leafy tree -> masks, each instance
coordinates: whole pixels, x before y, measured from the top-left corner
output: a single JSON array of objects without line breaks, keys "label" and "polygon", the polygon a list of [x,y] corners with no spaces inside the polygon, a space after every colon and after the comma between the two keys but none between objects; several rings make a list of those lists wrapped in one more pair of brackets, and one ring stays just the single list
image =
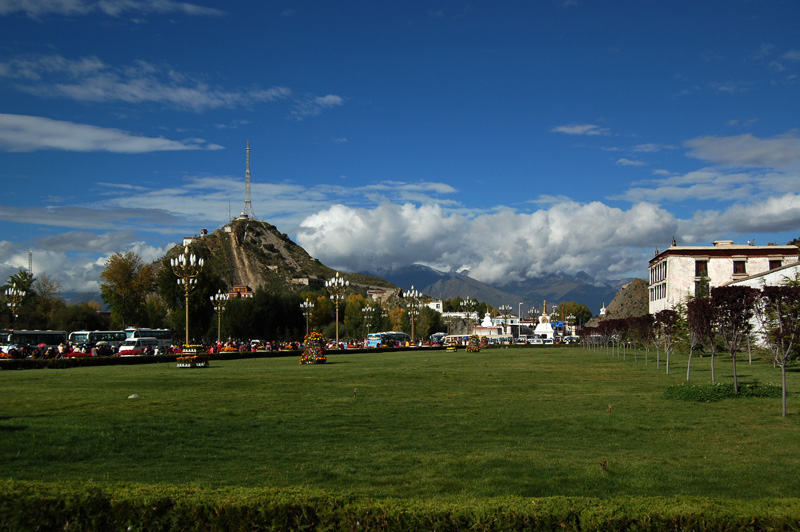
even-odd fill
[{"label": "leafy tree", "polygon": [[698,342],[709,352],[711,359],[711,368],[712,384],[716,384],[715,377],[714,357],[716,352],[716,343],[715,339],[717,323],[717,318],[716,307],[710,298],[695,298],[687,303],[687,319],[692,338]]},{"label": "leafy tree", "polygon": [[559,310],[563,310],[564,317],[573,316],[575,317],[575,322],[578,326],[582,326],[592,318],[593,314],[591,310],[586,305],[572,301],[568,301],[559,303]]},{"label": "leafy tree", "polygon": [[340,331],[340,336],[352,338],[362,338],[362,332],[365,335],[363,315],[362,309],[366,306],[366,300],[361,294],[349,294],[344,309],[344,319],[343,336]]},{"label": "leafy tree", "polygon": [[310,323],[310,328],[313,330],[317,330],[332,322],[334,318],[334,307],[333,303],[328,296],[320,295],[313,301],[315,306],[313,307]]},{"label": "leafy tree", "polygon": [[41,324],[36,328],[53,329],[53,321],[55,313],[58,309],[63,308],[65,304],[61,296],[62,292],[61,284],[56,280],[52,278],[44,272],[37,277],[32,285],[35,295],[35,307],[38,320]]},{"label": "leafy tree", "polygon": [[65,305],[55,310],[53,316],[52,325],[55,330],[73,331],[86,330],[106,330],[109,326],[104,317],[99,314],[100,308],[99,303],[93,302],[83,303],[75,305]]},{"label": "leafy tree", "polygon": [[100,275],[102,282],[100,286],[103,300],[111,311],[112,321],[112,326],[116,328],[124,328],[129,325],[137,323],[142,319],[145,299],[153,288],[154,278],[152,266],[143,263],[142,259],[136,254],[131,252],[113,254],[106,262],[104,271]]},{"label": "leafy tree", "polygon": [[669,361],[671,352],[672,352],[678,327],[679,315],[677,311],[670,309],[666,309],[655,313],[655,321],[660,337],[664,344],[666,359],[666,373],[669,374]]},{"label": "leafy tree", "polygon": [[763,337],[771,352],[774,362],[780,366],[782,379],[782,416],[786,417],[786,399],[787,395],[786,382],[786,367],[794,352],[798,341],[800,341],[800,286],[764,286],[755,309],[762,327]]},{"label": "leafy tree", "polygon": [[711,299],[716,308],[719,337],[731,355],[735,394],[739,391],[736,367],[736,353],[742,342],[746,340],[752,329],[751,319],[754,312],[754,303],[758,294],[757,290],[749,287],[733,285],[713,288],[711,292]]},{"label": "leafy tree", "polygon": [[653,342],[653,336],[654,332],[653,327],[653,316],[650,314],[646,314],[638,317],[631,318],[629,328],[634,339],[640,343],[646,350],[645,362],[646,367],[649,363],[649,352],[650,346]]}]

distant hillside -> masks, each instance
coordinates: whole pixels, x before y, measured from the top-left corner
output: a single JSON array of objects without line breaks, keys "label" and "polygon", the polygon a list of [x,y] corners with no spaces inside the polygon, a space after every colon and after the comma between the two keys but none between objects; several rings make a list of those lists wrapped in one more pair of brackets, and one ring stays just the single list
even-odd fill
[{"label": "distant hillside", "polygon": [[[211,257],[209,262],[229,286],[246,285],[255,290],[261,287],[269,292],[299,292],[303,290],[324,288],[324,281],[334,276],[337,272],[309,255],[306,251],[269,223],[257,220],[237,219],[207,235],[195,238],[193,245],[200,245],[208,249]],[[349,280],[352,286],[363,289],[382,289],[395,295],[400,290],[391,283],[377,277],[343,272],[339,274]],[[182,245],[177,245],[167,253],[168,258],[182,252]]]}]

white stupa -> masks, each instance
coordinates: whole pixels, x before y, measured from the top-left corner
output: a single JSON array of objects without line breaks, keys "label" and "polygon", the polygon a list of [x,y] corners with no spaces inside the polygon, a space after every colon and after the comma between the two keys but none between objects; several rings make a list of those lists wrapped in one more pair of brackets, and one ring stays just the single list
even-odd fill
[{"label": "white stupa", "polygon": [[538,318],[538,322],[534,330],[534,338],[545,340],[547,339],[554,340],[554,330],[550,322],[550,319],[546,313],[546,300],[543,304],[543,310],[541,314]]}]

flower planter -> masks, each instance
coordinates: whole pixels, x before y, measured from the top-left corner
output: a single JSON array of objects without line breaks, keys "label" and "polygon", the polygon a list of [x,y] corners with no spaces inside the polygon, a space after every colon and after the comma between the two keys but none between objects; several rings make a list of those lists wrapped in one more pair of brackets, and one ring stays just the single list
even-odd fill
[{"label": "flower planter", "polygon": [[317,332],[311,332],[306,337],[304,341],[305,348],[302,356],[300,360],[300,364],[321,364],[325,363],[327,359],[325,355],[325,341],[323,335]]},{"label": "flower planter", "polygon": [[207,355],[199,355],[184,351],[183,355],[177,357],[177,368],[200,368],[209,367],[210,363],[210,357]]}]

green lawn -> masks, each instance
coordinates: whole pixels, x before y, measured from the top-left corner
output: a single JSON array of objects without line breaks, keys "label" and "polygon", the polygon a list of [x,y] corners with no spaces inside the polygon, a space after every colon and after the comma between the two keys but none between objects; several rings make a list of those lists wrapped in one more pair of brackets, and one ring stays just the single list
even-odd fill
[{"label": "green lawn", "polygon": [[[686,381],[685,356],[673,356],[670,376],[656,369],[652,351],[649,366],[603,353],[572,349],[487,349],[478,354],[434,352],[332,355],[324,366],[299,366],[299,357],[212,362],[209,369],[179,369],[173,364],[0,372],[0,460],[3,478],[180,484],[204,486],[303,486],[377,497],[447,498],[510,495],[529,497],[560,495],[593,497],[695,495],[735,498],[783,497],[800,493],[800,402],[796,393],[789,396],[789,417],[780,417],[780,399],[746,398],[702,404],[660,399],[666,387]],[[744,355],[738,362],[740,383],[780,383],[780,371],[761,361],[749,366]],[[709,358],[694,358],[692,384],[710,383]],[[729,356],[717,359],[717,382],[732,381]],[[800,391],[800,373],[789,373],[789,391]]]}]

